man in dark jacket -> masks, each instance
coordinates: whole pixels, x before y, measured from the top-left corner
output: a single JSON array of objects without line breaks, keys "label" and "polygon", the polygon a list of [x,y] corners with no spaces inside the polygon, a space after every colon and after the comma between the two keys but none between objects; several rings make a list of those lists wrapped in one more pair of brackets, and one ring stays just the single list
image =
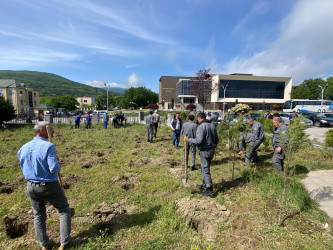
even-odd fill
[{"label": "man in dark jacket", "polygon": [[289,132],[288,128],[283,122],[282,118],[274,118],[273,121],[273,125],[276,129],[274,130],[272,144],[273,144],[274,152],[272,160],[272,163],[278,173],[280,173],[283,169],[283,164],[285,156],[285,152],[284,151],[286,146],[287,146],[289,139]]},{"label": "man in dark jacket", "polygon": [[146,123],[147,137],[147,141],[151,143],[153,142],[153,115],[152,117],[153,111],[150,111],[148,116],[146,118]]},{"label": "man in dark jacket", "polygon": [[[194,120],[194,116],[193,114],[189,114],[188,117],[188,122],[187,122],[183,124],[181,134],[189,138],[195,138],[196,136],[197,125],[193,122]],[[192,143],[187,143],[187,149],[185,153],[185,149],[184,147],[184,164],[185,162],[185,154],[186,154],[187,157],[186,158],[187,159],[186,166],[188,162],[189,151],[191,151],[191,158],[190,167],[191,171],[197,170],[195,167],[196,146],[196,145]]]},{"label": "man in dark jacket", "polygon": [[180,117],[180,114],[179,111],[171,121],[171,128],[173,131],[173,145],[178,149],[180,137],[181,129],[182,131],[182,125],[183,125],[182,121]]},{"label": "man in dark jacket", "polygon": [[200,126],[197,127],[196,138],[192,138],[184,137],[184,141],[192,143],[197,145],[198,149],[200,150],[201,172],[203,183],[202,185],[196,185],[202,191],[202,195],[212,197],[214,196],[213,189],[213,185],[210,172],[210,165],[213,158],[215,152],[215,148],[218,144],[219,140],[215,126],[208,121],[206,117],[205,113],[201,112],[197,116],[198,121]]}]

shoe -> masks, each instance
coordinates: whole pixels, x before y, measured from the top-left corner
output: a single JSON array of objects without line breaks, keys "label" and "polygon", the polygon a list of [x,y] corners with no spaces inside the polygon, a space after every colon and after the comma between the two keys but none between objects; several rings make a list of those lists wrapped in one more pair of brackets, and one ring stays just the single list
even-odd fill
[{"label": "shoe", "polygon": [[150,143],[153,143],[153,140],[150,140]]},{"label": "shoe", "polygon": [[68,244],[64,245],[59,245],[61,246],[57,249],[60,250],[69,249],[69,248],[79,245],[82,241],[80,237],[78,237],[76,238],[71,240]]},{"label": "shoe", "polygon": [[207,196],[213,198],[214,196],[213,188],[211,187],[206,187],[205,185],[205,189],[204,187],[202,194],[203,196]]},{"label": "shoe", "polygon": [[198,189],[202,191],[205,187],[205,186],[204,182],[202,185],[197,184],[196,187]]}]

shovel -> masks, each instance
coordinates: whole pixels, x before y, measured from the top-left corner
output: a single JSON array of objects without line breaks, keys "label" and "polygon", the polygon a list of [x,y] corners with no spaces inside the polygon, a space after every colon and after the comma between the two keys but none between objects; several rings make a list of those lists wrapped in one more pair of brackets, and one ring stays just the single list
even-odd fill
[{"label": "shovel", "polygon": [[[49,141],[52,142],[52,135],[50,129],[49,125],[48,127],[47,125],[46,128],[48,136]],[[64,190],[64,189],[61,177],[60,172],[58,172],[58,176],[59,182],[63,190]],[[70,208],[70,213],[72,218],[75,214],[75,210],[74,208]]]},{"label": "shovel", "polygon": [[185,179],[182,179],[183,186],[187,188],[189,188],[191,186],[191,182],[192,181],[188,180],[187,163],[187,144],[189,143],[185,142],[184,144],[185,158],[184,163],[185,161]]}]

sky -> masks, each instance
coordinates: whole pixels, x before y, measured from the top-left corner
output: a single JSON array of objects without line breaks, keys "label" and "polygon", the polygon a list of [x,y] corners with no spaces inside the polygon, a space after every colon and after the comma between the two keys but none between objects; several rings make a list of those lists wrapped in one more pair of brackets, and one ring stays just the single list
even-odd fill
[{"label": "sky", "polygon": [[293,77],[293,85],[299,85],[306,79],[319,77],[323,78],[333,75],[333,0],[171,0],[165,1],[152,0],[0,0],[0,70],[28,70],[53,73],[74,81],[101,88],[105,82],[111,87],[120,87],[124,88],[144,86],[158,93],[160,76],[194,76],[199,69],[211,68],[210,73],[217,74],[247,73],[262,76],[272,76]]}]

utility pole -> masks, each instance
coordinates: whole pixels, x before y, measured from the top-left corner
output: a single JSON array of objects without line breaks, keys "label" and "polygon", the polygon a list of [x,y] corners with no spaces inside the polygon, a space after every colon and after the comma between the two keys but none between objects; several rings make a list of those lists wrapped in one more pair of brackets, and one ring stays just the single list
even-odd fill
[{"label": "utility pole", "polygon": [[225,82],[227,83],[222,83],[220,86],[222,87],[224,91],[224,95],[223,108],[223,117],[224,119],[225,109],[225,98],[226,90],[228,86],[229,82]]},{"label": "utility pole", "polygon": [[107,88],[107,115],[108,113],[108,109],[109,111],[108,106],[108,94],[109,84],[105,83],[104,84]]},{"label": "utility pole", "polygon": [[323,105],[323,101],[324,93],[325,88],[328,86],[328,82],[323,88],[320,84],[319,87],[320,87],[322,92],[321,101],[321,105]]}]

